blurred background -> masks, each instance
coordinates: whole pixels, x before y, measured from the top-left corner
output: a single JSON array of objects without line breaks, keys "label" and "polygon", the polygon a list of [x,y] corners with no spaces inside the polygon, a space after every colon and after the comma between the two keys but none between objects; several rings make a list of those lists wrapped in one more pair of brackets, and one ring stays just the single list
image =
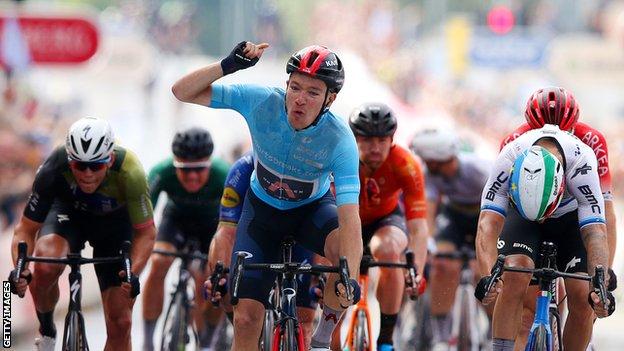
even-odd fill
[{"label": "blurred background", "polygon": [[[618,216],[623,217],[620,187],[624,178],[624,68],[624,0],[328,0],[306,1],[276,0],[2,0],[0,6],[0,252],[7,253],[13,225],[20,215],[37,167],[54,147],[62,142],[68,125],[82,116],[97,116],[110,120],[120,143],[137,152],[146,170],[168,154],[171,139],[176,129],[195,124],[209,128],[216,143],[216,154],[231,162],[249,147],[248,131],[242,119],[234,113],[181,104],[170,94],[171,85],[185,73],[226,56],[237,42],[244,40],[271,44],[257,66],[224,78],[228,82],[251,82],[284,87],[286,79],[285,62],[291,53],[304,46],[320,43],[338,52],[346,68],[346,84],[332,109],[345,118],[356,105],[366,101],[386,101],[399,115],[398,143],[405,145],[416,130],[434,125],[458,130],[467,147],[494,157],[502,137],[522,123],[526,98],[538,87],[556,84],[574,92],[581,108],[580,120],[594,126],[607,137]],[[621,306],[617,315],[598,323],[596,341],[599,350],[621,350],[624,311]],[[29,297],[23,302],[14,298],[14,341],[32,342],[35,315]],[[88,285],[84,304],[94,303],[94,318],[102,320],[95,279]],[[1,254],[0,275],[5,276],[11,268],[10,255]],[[621,277],[623,256],[621,239],[615,266]],[[102,348],[104,336],[94,342],[94,349]],[[57,317],[62,317],[64,301],[57,310]],[[132,335],[141,336],[138,322]],[[140,307],[134,310],[138,321]],[[617,295],[622,302],[622,288]]]}]

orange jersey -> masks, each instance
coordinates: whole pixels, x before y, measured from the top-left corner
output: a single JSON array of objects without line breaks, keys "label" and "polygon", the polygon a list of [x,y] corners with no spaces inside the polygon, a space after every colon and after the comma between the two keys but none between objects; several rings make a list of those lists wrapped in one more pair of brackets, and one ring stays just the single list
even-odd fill
[{"label": "orange jersey", "polygon": [[402,192],[406,220],[417,218],[426,218],[425,182],[423,172],[420,164],[410,152],[399,146],[393,145],[387,158],[377,170],[370,176],[366,176],[361,165],[359,171],[361,189],[359,197],[360,216],[363,225],[369,224],[380,218],[390,214],[397,206]]}]

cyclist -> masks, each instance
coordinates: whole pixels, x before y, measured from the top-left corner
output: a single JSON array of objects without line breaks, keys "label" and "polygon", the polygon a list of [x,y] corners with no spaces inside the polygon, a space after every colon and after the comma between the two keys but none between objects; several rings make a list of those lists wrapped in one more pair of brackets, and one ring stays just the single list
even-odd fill
[{"label": "cyclist", "polygon": [[[597,161],[593,151],[579,139],[551,124],[547,124],[541,128],[527,132],[503,148],[497,159],[483,192],[476,244],[478,263],[482,277],[476,288],[475,296],[487,304],[491,303],[497,295],[493,318],[493,350],[513,350],[521,318],[523,301],[531,278],[530,274],[506,273],[493,289],[486,293],[485,288],[490,279],[488,275],[498,253],[506,255],[506,265],[530,268],[534,267],[540,243],[545,240],[554,242],[557,247],[557,267],[566,267],[567,272],[593,272],[597,265],[607,266],[608,260],[604,206],[597,170]],[[565,279],[565,285],[570,311],[564,332],[563,344],[565,350],[585,350],[589,341],[591,332],[570,336],[569,326],[576,325],[579,330],[591,330],[593,310],[598,317],[605,317],[613,312],[615,307],[613,296],[609,293],[607,306],[603,306],[599,299],[586,282]],[[514,209],[507,211],[510,195],[513,196]],[[566,266],[574,257],[575,264]]]},{"label": "cyclist", "polygon": [[[355,109],[350,116],[349,124],[356,138],[360,159],[359,176],[364,189],[360,193],[360,214],[364,244],[371,253],[374,259],[381,261],[400,262],[403,252],[409,247],[415,254],[415,261],[420,279],[426,260],[428,235],[426,217],[425,184],[420,164],[409,151],[395,144],[393,139],[397,126],[397,120],[392,110],[384,103],[366,103]],[[404,278],[401,270],[380,267],[380,275],[377,292],[381,313],[380,332],[377,342],[377,349],[383,351],[393,350],[393,333],[403,296]],[[398,203],[402,194],[403,209]]]},{"label": "cyclist", "polygon": [[[572,133],[587,145],[593,149],[598,162],[598,172],[600,180],[600,185],[604,199],[607,231],[607,238],[609,246],[609,272],[615,284],[615,274],[611,268],[615,254],[617,231],[610,170],[607,143],[602,133],[589,125],[578,121],[580,113],[578,103],[572,93],[561,87],[546,87],[537,90],[529,97],[524,114],[526,121],[506,137],[501,144],[501,148],[528,130],[540,128],[547,123],[557,125],[562,129]],[[517,339],[523,344],[526,339],[533,320],[535,307],[535,300],[531,298],[526,300],[522,326]],[[537,287],[532,287],[533,291],[537,292]],[[574,329],[577,326],[569,326]]]},{"label": "cyclist", "polygon": [[[474,249],[482,189],[486,182],[492,164],[490,160],[481,157],[474,153],[459,153],[459,139],[455,133],[439,129],[425,129],[415,134],[411,144],[412,151],[422,159],[427,167],[425,175],[428,205],[428,222],[435,231],[436,248],[439,253],[454,252],[463,247]],[[455,261],[446,259],[434,259],[431,271],[430,287],[431,295],[431,321],[433,350],[448,348],[448,343],[451,336],[452,322],[451,312],[460,278],[461,264]]]},{"label": "cyclist", "polygon": [[[221,203],[218,229],[211,243],[209,254],[209,265],[212,270],[219,260],[229,266],[236,233],[236,228],[240,219],[243,207],[243,201],[245,194],[249,188],[252,173],[254,169],[254,157],[250,151],[237,160],[229,171],[221,199]],[[310,275],[303,274],[298,277],[297,308],[298,319],[303,329],[306,347],[310,346],[312,331],[312,324],[314,320],[317,304],[311,297],[309,290],[310,286]],[[293,262],[313,262],[313,253],[297,244],[293,249]],[[209,293],[212,288],[210,282],[206,282]],[[225,309],[231,311],[231,306],[224,306]]]},{"label": "cyclist", "polygon": [[[95,266],[102,299],[107,331],[105,350],[131,350],[130,338],[132,307],[139,292],[138,276],[145,266],[154,242],[155,230],[145,173],[135,154],[129,150],[115,144],[113,132],[108,122],[97,118],[87,117],[74,122],[67,133],[65,146],[56,148],[39,169],[35,178],[30,197],[13,237],[12,256],[16,259],[18,242],[25,241],[35,256],[64,257],[70,252],[80,252],[87,240],[93,246],[93,257],[119,256],[122,241],[132,240],[132,283],[120,283],[120,278],[125,277],[122,265],[102,264]],[[33,271],[25,270],[15,289],[20,294],[25,293],[27,280],[31,279],[30,288],[40,326],[41,337],[34,342],[37,350],[54,350],[56,330],[53,320],[53,313],[59,297],[58,279],[65,266],[35,262]]]},{"label": "cyclist", "polygon": [[[205,128],[193,127],[176,133],[171,146],[173,155],[157,164],[150,172],[148,178],[152,205],[156,205],[159,195],[163,192],[167,194],[168,200],[163,212],[154,248],[161,250],[175,252],[183,249],[189,240],[197,241],[200,251],[207,253],[212,237],[216,230],[218,219],[219,203],[223,190],[223,186],[229,167],[225,161],[212,156],[214,145],[210,133]],[[145,284],[143,299],[144,341],[144,350],[153,350],[153,330],[162,311],[165,278],[174,258],[157,254],[151,254],[151,268]],[[214,310],[201,299],[201,288],[205,279],[205,273],[196,271],[193,274],[197,291],[195,298],[196,305],[203,308],[195,308],[193,314],[200,338],[200,347],[209,347],[210,339],[203,316],[204,312],[210,313]]]},{"label": "cyclist", "polygon": [[[172,91],[179,100],[217,108],[227,108],[237,110],[246,120],[251,132],[256,166],[251,178],[250,190],[246,194],[242,215],[237,230],[234,252],[245,251],[253,255],[247,260],[253,262],[274,262],[279,260],[279,245],[274,245],[287,235],[293,235],[301,245],[329,259],[336,265],[340,255],[347,257],[351,278],[348,288],[338,284],[336,275],[330,275],[324,297],[324,314],[312,338],[312,347],[327,349],[337,321],[347,307],[357,301],[359,287],[355,279],[362,253],[361,229],[357,203],[359,191],[357,148],[353,135],[344,121],[328,110],[344,83],[344,69],[337,55],[326,48],[319,46],[306,47],[291,56],[286,66],[289,77],[285,89],[240,84],[234,85],[213,84],[217,79],[241,69],[249,68],[257,62],[268,45],[241,41],[226,58],[187,75],[174,84]],[[274,274],[258,272],[246,272],[239,291],[241,299],[234,309],[234,350],[255,349],[261,332],[265,303],[274,280]],[[330,191],[330,173],[333,174],[336,192],[335,198]],[[346,288],[354,292],[352,300],[347,300]]]}]

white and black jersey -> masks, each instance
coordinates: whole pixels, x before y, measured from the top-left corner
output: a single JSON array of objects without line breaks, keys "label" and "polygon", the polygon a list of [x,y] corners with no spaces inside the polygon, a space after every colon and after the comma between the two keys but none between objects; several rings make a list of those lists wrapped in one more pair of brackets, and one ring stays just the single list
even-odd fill
[{"label": "white and black jersey", "polygon": [[496,160],[482,194],[481,211],[492,211],[505,216],[509,202],[508,190],[509,186],[510,171],[516,158],[538,140],[546,137],[553,138],[557,143],[564,157],[563,164],[565,172],[566,191],[559,206],[551,217],[556,218],[578,209],[578,217],[579,227],[594,223],[605,223],[604,202],[597,170],[597,160],[593,150],[572,134],[561,130],[556,125],[547,125],[542,128],[529,131],[522,135],[502,149]]}]

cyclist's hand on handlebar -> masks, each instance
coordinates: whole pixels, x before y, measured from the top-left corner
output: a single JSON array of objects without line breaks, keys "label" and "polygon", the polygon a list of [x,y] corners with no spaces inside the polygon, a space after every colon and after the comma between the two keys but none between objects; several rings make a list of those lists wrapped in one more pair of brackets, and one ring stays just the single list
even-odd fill
[{"label": "cyclist's hand on handlebar", "polygon": [[414,288],[412,288],[410,280],[411,278],[409,274],[410,273],[407,273],[405,279],[406,279],[405,290],[406,294],[411,297],[411,296],[418,297],[422,295],[425,291],[427,286],[427,282],[423,275],[417,275],[415,284],[416,283]]},{"label": "cyclist's hand on handlebar", "polygon": [[135,299],[140,293],[140,282],[138,276],[134,274],[131,274],[130,281],[131,282],[127,282],[125,269],[118,273],[121,283],[121,287],[128,295],[131,299]]},{"label": "cyclist's hand on handlebar", "polygon": [[360,301],[361,291],[359,284],[357,280],[350,278],[349,283],[353,298],[353,300],[348,300],[347,298],[346,289],[344,285],[339,279],[335,283],[335,293],[342,308],[347,308],[351,305],[353,305]]},{"label": "cyclist's hand on handlebar", "polygon": [[485,305],[488,305],[496,300],[496,298],[503,288],[504,283],[502,279],[500,279],[491,287],[489,291],[485,291],[490,282],[492,276],[483,276],[479,281],[475,289],[474,296]]},{"label": "cyclist's hand on handlebar", "polygon": [[202,293],[205,300],[210,300],[216,304],[222,299],[227,291],[227,278],[222,276],[217,285],[214,295],[212,293],[213,289],[213,285],[211,279],[207,279],[204,283]]},{"label": "cyclist's hand on handlebar", "polygon": [[32,273],[28,269],[24,269],[21,273],[20,277],[16,283],[14,280],[16,270],[15,269],[10,272],[8,279],[10,285],[11,293],[16,294],[20,297],[24,297],[27,289],[28,284],[32,281]]},{"label": "cyclist's hand on handlebar", "polygon": [[236,45],[229,55],[221,61],[221,65],[224,75],[230,74],[242,69],[245,69],[254,66],[262,55],[265,49],[269,47],[268,43],[255,44],[251,42],[243,41]]},{"label": "cyclist's hand on handlebar", "polygon": [[617,277],[614,271],[610,268],[608,268],[608,276],[609,276],[607,288],[608,291],[612,291],[616,290],[617,286]]},{"label": "cyclist's hand on handlebar", "polygon": [[324,290],[327,280],[326,274],[322,274],[317,277],[313,276],[313,277],[309,293],[312,300],[317,301],[319,305],[323,306],[323,298]]},{"label": "cyclist's hand on handlebar", "polygon": [[612,293],[609,291],[606,292],[606,306],[602,304],[601,299],[595,291],[591,291],[588,297],[588,301],[592,307],[597,317],[604,318],[610,316],[615,310],[615,299]]}]

